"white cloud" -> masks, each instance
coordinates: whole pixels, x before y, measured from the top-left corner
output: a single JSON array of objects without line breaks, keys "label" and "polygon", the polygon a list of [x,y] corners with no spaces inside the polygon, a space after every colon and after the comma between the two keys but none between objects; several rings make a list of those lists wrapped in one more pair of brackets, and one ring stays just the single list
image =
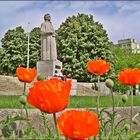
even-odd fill
[{"label": "white cloud", "polygon": [[140,17],[140,12],[136,12],[138,13],[132,14],[129,16],[120,16],[120,14],[116,14],[115,16],[103,15],[96,15],[96,18],[95,19],[102,23],[105,29],[106,29],[110,39],[112,41],[115,43],[117,43],[118,40],[125,38],[135,38],[139,44],[140,42],[140,35],[139,26],[140,26],[139,24],[140,20],[137,18]]},{"label": "white cloud", "polygon": [[[3,20],[0,20],[0,39],[8,29],[11,29],[21,25],[25,28],[26,31],[30,30],[35,27],[40,25],[43,21],[43,18],[44,14],[49,13],[52,15],[52,21],[55,28],[56,29],[58,28],[61,23],[65,21],[65,19],[69,16],[76,15],[79,13],[93,14],[95,21],[99,21],[107,31],[107,32],[109,36],[110,40],[116,43],[117,41],[118,40],[123,38],[123,36],[136,38],[137,41],[140,42],[140,33],[139,28],[140,18],[140,12],[139,10],[140,2],[120,1],[38,1],[0,1],[0,18]],[[28,25],[28,22],[30,22],[30,25]],[[111,11],[107,12],[105,12],[109,10]],[[112,7],[109,6],[111,5]],[[111,8],[113,9],[108,9]]]},{"label": "white cloud", "polygon": [[80,8],[80,9],[84,9],[88,10],[98,8],[100,8],[105,6],[109,3],[106,1],[79,1],[81,2],[77,1],[73,1],[71,2],[70,3],[70,7],[69,8],[73,10]]},{"label": "white cloud", "polygon": [[32,1],[0,1],[0,16],[4,16],[2,17],[10,15],[13,13],[14,13],[19,9],[23,7],[25,7],[33,3]]},{"label": "white cloud", "polygon": [[53,1],[49,3],[45,3],[47,4],[44,3],[45,7],[48,12],[48,10],[51,11],[58,11],[56,10],[60,11],[66,9],[68,8],[66,7],[68,7],[70,2],[66,1]]}]

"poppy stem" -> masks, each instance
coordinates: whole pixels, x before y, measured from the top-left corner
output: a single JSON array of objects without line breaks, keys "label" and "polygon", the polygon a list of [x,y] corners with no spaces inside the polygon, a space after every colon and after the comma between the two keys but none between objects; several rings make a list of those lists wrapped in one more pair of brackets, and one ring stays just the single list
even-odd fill
[{"label": "poppy stem", "polygon": [[27,121],[29,117],[26,105],[24,105],[25,110],[27,119]]},{"label": "poppy stem", "polygon": [[111,87],[110,90],[112,98],[112,114],[111,127],[112,131],[111,129],[112,133],[112,138],[114,138],[114,124],[115,110],[115,105],[113,92]]},{"label": "poppy stem", "polygon": [[[27,121],[29,117],[27,116],[29,116],[28,113],[27,109],[26,104],[24,104],[24,108],[26,113]],[[26,95],[26,82],[24,82],[24,91],[23,95],[27,96]]]},{"label": "poppy stem", "polygon": [[97,103],[97,113],[99,117],[100,115],[99,109],[100,105],[100,76],[98,76],[98,90]]},{"label": "poppy stem", "polygon": [[124,117],[125,111],[125,103],[123,103],[123,117],[125,120],[125,115]]},{"label": "poppy stem", "polygon": [[[100,115],[100,109],[99,111],[100,103],[100,75],[98,75],[98,87],[97,100],[97,113],[99,120],[101,116]],[[99,140],[101,140],[101,131],[99,134]],[[95,138],[96,140],[96,137]]]},{"label": "poppy stem", "polygon": [[132,86],[131,97],[131,112],[130,110],[131,114],[131,117],[130,120],[131,118],[130,123],[130,137],[132,133],[132,124],[133,112],[133,88]]},{"label": "poppy stem", "polygon": [[47,136],[45,136],[47,140],[49,140],[53,139],[53,135],[48,125],[48,121],[47,114],[42,111],[41,112],[41,116],[43,123],[46,135]]},{"label": "poppy stem", "polygon": [[56,133],[59,140],[59,134],[57,124],[56,119],[56,115],[57,114],[53,113],[54,125],[55,125]]},{"label": "poppy stem", "polygon": [[46,120],[45,113],[41,111],[41,115],[43,122],[44,127],[46,135],[47,136],[45,136],[47,140],[48,138],[48,134],[49,136],[48,131],[48,126]]},{"label": "poppy stem", "polygon": [[24,82],[24,93],[23,93],[25,96],[26,92],[26,82]]}]

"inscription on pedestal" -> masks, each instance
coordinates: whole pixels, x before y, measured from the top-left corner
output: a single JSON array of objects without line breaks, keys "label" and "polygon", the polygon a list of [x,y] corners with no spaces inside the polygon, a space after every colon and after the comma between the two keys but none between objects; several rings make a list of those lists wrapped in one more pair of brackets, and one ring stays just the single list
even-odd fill
[{"label": "inscription on pedestal", "polygon": [[52,61],[54,60],[47,60],[45,61],[41,61],[37,62],[37,72],[46,77],[47,80],[48,77],[52,77],[55,73],[55,70],[58,70],[56,71],[61,72],[62,68],[62,62],[61,62],[58,60]]},{"label": "inscription on pedestal", "polygon": [[62,69],[61,66],[57,65],[55,65],[55,69]]}]

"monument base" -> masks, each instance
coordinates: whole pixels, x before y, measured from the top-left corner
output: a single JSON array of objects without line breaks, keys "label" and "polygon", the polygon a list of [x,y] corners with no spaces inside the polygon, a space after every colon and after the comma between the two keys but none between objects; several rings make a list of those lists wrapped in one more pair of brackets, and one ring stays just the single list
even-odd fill
[{"label": "monument base", "polygon": [[75,79],[71,79],[72,81],[72,85],[70,93],[71,96],[77,95],[77,80]]},{"label": "monument base", "polygon": [[48,60],[44,61],[38,61],[37,64],[37,72],[47,78],[45,79],[48,79],[48,77],[53,76],[55,74],[55,70],[57,70],[58,73],[60,73],[62,69],[62,62],[58,60]]}]

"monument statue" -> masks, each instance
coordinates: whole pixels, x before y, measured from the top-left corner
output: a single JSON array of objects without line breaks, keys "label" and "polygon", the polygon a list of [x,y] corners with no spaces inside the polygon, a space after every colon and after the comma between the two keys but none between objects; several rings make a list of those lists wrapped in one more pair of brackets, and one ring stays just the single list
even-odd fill
[{"label": "monument statue", "polygon": [[57,70],[59,74],[60,73],[62,69],[62,62],[57,59],[57,53],[56,44],[55,35],[55,31],[51,22],[51,18],[50,14],[45,14],[44,17],[44,21],[41,25],[41,60],[37,62],[37,72],[44,76],[45,77],[47,78],[45,79],[49,79],[49,77],[53,77],[55,73],[56,69]]},{"label": "monument statue", "polygon": [[45,14],[44,17],[44,21],[41,25],[41,60],[57,60],[57,53],[56,44],[55,35],[55,31],[51,22],[51,18],[50,14]]}]

